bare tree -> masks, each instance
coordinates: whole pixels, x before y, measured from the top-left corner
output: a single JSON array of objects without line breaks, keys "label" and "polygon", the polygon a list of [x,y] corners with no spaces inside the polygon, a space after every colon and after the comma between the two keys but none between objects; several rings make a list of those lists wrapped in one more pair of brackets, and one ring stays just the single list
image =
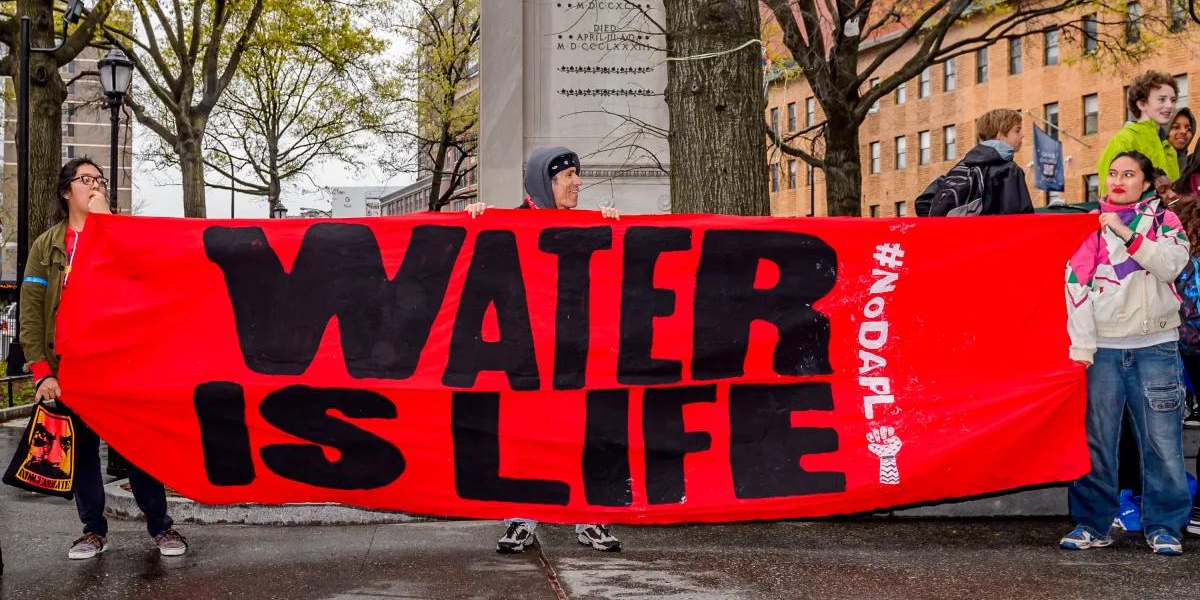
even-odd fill
[{"label": "bare tree", "polygon": [[[160,137],[169,151],[159,155],[166,162],[177,162],[182,172],[184,215],[190,217],[205,217],[204,141],[209,119],[219,100],[237,72],[244,53],[252,39],[267,0],[131,0],[138,25],[133,33],[110,27],[106,32],[109,40],[123,50],[133,61],[140,77],[136,80],[147,89],[153,101],[149,103],[138,99],[139,93],[124,96],[139,121]],[[284,0],[270,0],[284,4]]]},{"label": "bare tree", "polygon": [[416,148],[412,160],[405,168],[430,175],[431,185],[428,206],[431,211],[437,211],[452,202],[472,197],[476,194],[463,186],[476,167],[474,158],[477,154],[479,113],[478,78],[480,26],[479,0],[410,0],[412,10],[399,29],[414,48],[413,61],[406,67],[403,81],[393,88],[394,101],[402,107],[403,119],[387,130],[388,138],[405,140]]},{"label": "bare tree", "polygon": [[311,166],[330,160],[361,168],[370,153],[362,134],[374,130],[386,116],[371,81],[373,58],[384,46],[366,26],[359,25],[349,7],[317,0],[294,2],[286,12],[271,12],[260,20],[259,33],[245,53],[238,73],[221,99],[207,129],[208,151],[205,164],[220,177],[209,180],[209,186],[267,198],[271,210],[279,203],[284,184],[298,178],[307,178]]}]

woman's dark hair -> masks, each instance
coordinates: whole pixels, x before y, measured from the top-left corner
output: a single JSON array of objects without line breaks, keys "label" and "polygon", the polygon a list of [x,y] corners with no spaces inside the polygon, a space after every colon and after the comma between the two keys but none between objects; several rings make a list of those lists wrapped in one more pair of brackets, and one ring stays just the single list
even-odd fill
[{"label": "woman's dark hair", "polygon": [[1151,160],[1142,153],[1135,151],[1128,151],[1117,154],[1110,162],[1110,165],[1118,159],[1123,157],[1127,157],[1132,159],[1138,163],[1139,168],[1142,172],[1146,183],[1153,187],[1157,174],[1162,172],[1154,166]]},{"label": "woman's dark hair", "polygon": [[1200,151],[1193,154],[1189,157],[1183,170],[1173,186],[1173,190],[1179,194],[1186,195],[1193,194],[1189,181],[1193,175],[1200,173]]},{"label": "woman's dark hair", "polygon": [[57,187],[58,197],[57,199],[60,212],[59,218],[65,218],[68,213],[68,208],[65,196],[69,190],[80,166],[85,165],[90,165],[96,169],[103,178],[103,171],[99,165],[88,156],[82,156],[71,160],[64,164],[59,174]]},{"label": "woman's dark hair", "polygon": [[[1185,234],[1189,241],[1194,240],[1200,241],[1200,200],[1192,196],[1184,196],[1172,204],[1169,209],[1177,215],[1181,222]],[[1192,256],[1200,255],[1200,243],[1191,243],[1190,248]]]}]

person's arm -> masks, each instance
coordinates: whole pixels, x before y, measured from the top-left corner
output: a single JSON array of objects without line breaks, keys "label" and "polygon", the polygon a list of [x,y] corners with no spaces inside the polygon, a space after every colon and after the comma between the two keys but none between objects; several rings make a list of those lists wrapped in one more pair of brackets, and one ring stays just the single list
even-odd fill
[{"label": "person's arm", "polygon": [[45,336],[46,328],[44,307],[46,296],[50,282],[50,276],[44,264],[45,244],[34,243],[27,261],[27,265],[20,289],[20,330],[21,344],[26,360],[26,366],[33,374],[36,383],[52,375],[45,352],[46,344]]},{"label": "person's arm", "polygon": [[1163,220],[1160,232],[1156,240],[1151,240],[1139,233],[1135,233],[1131,236],[1126,236],[1126,245],[1129,255],[1160,281],[1166,283],[1174,282],[1190,259],[1190,244],[1185,235],[1178,217],[1170,210],[1163,212]]}]

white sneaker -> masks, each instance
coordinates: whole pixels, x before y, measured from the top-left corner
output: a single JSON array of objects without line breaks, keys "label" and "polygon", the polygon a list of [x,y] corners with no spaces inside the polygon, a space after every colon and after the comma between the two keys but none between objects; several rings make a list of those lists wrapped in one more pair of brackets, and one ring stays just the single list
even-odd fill
[{"label": "white sneaker", "polygon": [[90,559],[104,552],[107,547],[106,538],[94,533],[88,533],[74,541],[69,551],[69,559],[75,560]]},{"label": "white sneaker", "polygon": [[580,544],[590,546],[597,550],[605,552],[616,552],[621,550],[621,545],[619,540],[613,536],[606,525],[587,524],[582,531],[577,534],[577,538]]},{"label": "white sneaker", "polygon": [[513,522],[508,527],[505,533],[497,542],[497,553],[519,553],[523,552],[525,548],[536,540],[533,530],[529,528],[527,524],[523,522]]}]

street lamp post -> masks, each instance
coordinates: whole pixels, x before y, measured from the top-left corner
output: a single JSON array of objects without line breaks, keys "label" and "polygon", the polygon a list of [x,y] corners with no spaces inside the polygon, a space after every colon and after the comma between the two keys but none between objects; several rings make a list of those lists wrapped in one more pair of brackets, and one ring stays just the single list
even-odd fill
[{"label": "street lamp post", "polygon": [[281,202],[277,202],[275,206],[271,209],[271,218],[281,219],[286,217],[288,210]]},{"label": "street lamp post", "polygon": [[98,64],[101,80],[111,113],[111,141],[110,145],[111,159],[110,182],[110,208],[114,214],[119,212],[118,204],[119,158],[119,131],[120,109],[130,84],[134,65],[120,49],[112,49]]},{"label": "street lamp post", "polygon": [[[54,53],[63,47],[67,41],[69,25],[80,21],[84,8],[82,0],[70,0],[63,16],[63,37],[54,48],[34,48],[31,41],[31,18],[27,16],[20,17],[19,79],[17,83],[18,123],[17,139],[18,251],[16,281],[19,288],[23,281],[29,246],[29,224],[28,220],[29,204],[29,123],[30,104],[29,95],[31,57],[33,53]],[[22,375],[24,371],[24,356],[20,346],[20,321],[19,316],[10,348],[6,374],[10,376]],[[18,291],[18,316],[20,311]]]}]

